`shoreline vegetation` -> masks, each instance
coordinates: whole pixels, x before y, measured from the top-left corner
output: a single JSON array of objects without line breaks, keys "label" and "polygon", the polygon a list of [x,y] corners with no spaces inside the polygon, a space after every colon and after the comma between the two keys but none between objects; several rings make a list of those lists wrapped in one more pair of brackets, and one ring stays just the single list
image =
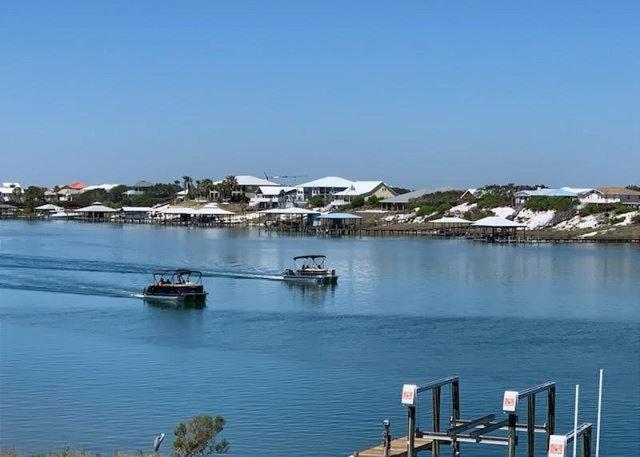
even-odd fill
[{"label": "shoreline vegetation", "polygon": [[[155,450],[147,452],[140,450],[132,452],[118,450],[112,453],[112,457],[160,457],[164,456],[179,457],[204,457],[210,455],[217,455],[226,454],[231,446],[227,440],[218,436],[223,432],[226,422],[224,418],[220,416],[199,415],[178,424],[174,431],[174,439],[170,453],[159,451],[164,441],[165,435],[161,434],[156,437],[151,446]],[[99,452],[91,452],[83,450],[74,450],[68,447],[63,449],[41,453],[30,453],[20,452],[13,448],[0,448],[0,457],[102,457],[106,455]]]},{"label": "shoreline vegetation", "polygon": [[[640,242],[640,202],[622,202],[609,199],[596,203],[575,196],[534,196],[524,200],[517,198],[524,191],[548,189],[542,185],[490,185],[477,189],[432,191],[398,205],[390,205],[376,196],[356,197],[340,206],[333,206],[317,195],[305,202],[271,201],[269,207],[249,205],[249,196],[241,191],[234,177],[230,176],[216,184],[210,179],[196,180],[185,176],[182,182],[150,184],[141,194],[127,195],[127,186],[117,186],[108,190],[98,188],[77,194],[69,201],[48,203],[43,189],[31,186],[24,191],[19,200],[0,211],[0,217],[30,220],[37,219],[58,219],[110,223],[137,223],[197,227],[257,227],[265,230],[312,235],[368,236],[413,235],[438,237],[497,238],[501,241],[556,242]],[[452,217],[464,219],[470,224],[486,217],[497,217],[520,224],[522,230],[513,230],[507,237],[479,232],[468,224],[444,224],[438,220]],[[351,220],[313,220],[312,214],[265,214],[264,209],[271,209],[297,207],[316,214],[335,214],[336,218],[348,211]],[[97,203],[107,212],[92,214],[77,212]],[[625,188],[638,194],[640,186],[630,185]],[[393,188],[399,196],[409,189]],[[197,211],[207,207],[209,211],[200,216]],[[55,211],[43,210],[43,206],[56,207]]]}]

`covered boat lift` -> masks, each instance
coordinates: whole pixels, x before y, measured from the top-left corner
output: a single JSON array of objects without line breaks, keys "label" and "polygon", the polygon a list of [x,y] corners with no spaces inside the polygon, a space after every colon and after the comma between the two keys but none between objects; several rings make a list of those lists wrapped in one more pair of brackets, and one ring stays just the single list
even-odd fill
[{"label": "covered boat lift", "polygon": [[276,208],[258,212],[267,216],[267,220],[265,224],[268,228],[273,228],[277,230],[297,232],[304,231],[312,224],[312,217],[319,215],[320,212],[297,207],[291,207],[287,208]]},{"label": "covered boat lift", "polygon": [[195,211],[194,215],[199,224],[205,224],[222,225],[226,223],[229,223],[230,217],[236,214],[232,212],[221,208],[214,203],[208,203],[201,208],[196,210]]},{"label": "covered boat lift", "polygon": [[433,220],[427,222],[437,229],[437,234],[444,236],[464,236],[467,232],[469,227],[473,222],[469,220],[458,217],[450,216],[446,216]]},{"label": "covered boat lift", "polygon": [[64,211],[64,208],[54,204],[48,203],[34,208],[35,210],[44,216],[48,216],[52,214],[57,213]]},{"label": "covered boat lift", "polygon": [[523,233],[523,238],[526,238],[526,225],[522,223],[517,222],[498,216],[490,216],[474,222],[471,227],[478,230],[481,235],[475,239],[490,242],[505,242],[516,241],[518,238],[517,234],[519,229],[522,229]]},{"label": "covered boat lift", "polygon": [[343,234],[343,233],[354,229],[359,225],[362,220],[362,216],[358,216],[354,214],[344,213],[330,213],[328,214],[322,214],[316,218],[318,227],[323,231],[333,234]]},{"label": "covered boat lift", "polygon": [[120,211],[106,206],[99,202],[93,202],[92,205],[75,210],[75,212],[81,214],[82,219],[87,220],[93,222],[100,222],[110,220],[114,214]]}]

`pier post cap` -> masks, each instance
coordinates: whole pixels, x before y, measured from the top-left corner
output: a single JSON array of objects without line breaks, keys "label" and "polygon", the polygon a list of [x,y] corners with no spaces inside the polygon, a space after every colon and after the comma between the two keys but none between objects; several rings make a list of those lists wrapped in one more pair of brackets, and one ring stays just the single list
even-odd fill
[{"label": "pier post cap", "polygon": [[409,406],[414,406],[416,401],[417,385],[413,384],[404,384],[402,391],[402,399],[401,404]]},{"label": "pier post cap", "polygon": [[567,437],[564,435],[551,435],[549,438],[549,447],[547,457],[566,457],[567,441]]},{"label": "pier post cap", "polygon": [[508,412],[515,412],[517,407],[519,394],[517,391],[505,391],[503,398],[503,411]]}]

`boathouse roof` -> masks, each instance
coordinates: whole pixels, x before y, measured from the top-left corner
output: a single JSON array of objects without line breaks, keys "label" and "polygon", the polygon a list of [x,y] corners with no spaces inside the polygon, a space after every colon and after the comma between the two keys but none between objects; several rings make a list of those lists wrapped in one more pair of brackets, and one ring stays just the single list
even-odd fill
[{"label": "boathouse roof", "polygon": [[490,216],[492,217],[487,217],[474,222],[473,222],[472,226],[479,227],[487,227],[502,228],[511,227],[515,228],[522,227],[526,227],[526,224],[516,222],[502,217],[496,216]]}]

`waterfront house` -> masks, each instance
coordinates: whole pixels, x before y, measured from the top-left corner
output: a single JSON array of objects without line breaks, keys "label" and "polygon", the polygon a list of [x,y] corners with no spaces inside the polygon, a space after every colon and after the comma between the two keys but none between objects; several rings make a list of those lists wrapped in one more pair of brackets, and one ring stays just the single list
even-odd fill
[{"label": "waterfront house", "polygon": [[127,196],[132,196],[141,195],[145,193],[148,189],[154,185],[154,184],[147,181],[141,180],[130,186],[129,186],[128,190],[122,193]]},{"label": "waterfront house", "polygon": [[61,189],[56,193],[58,197],[58,201],[63,202],[68,202],[73,201],[75,195],[76,195],[82,192],[78,189],[74,189],[69,187],[66,187]]},{"label": "waterfront house", "polygon": [[534,190],[524,190],[516,192],[514,195],[515,205],[524,205],[530,198],[535,197],[557,197],[576,198],[580,195],[576,192],[567,190],[561,188],[559,189],[539,188]]},{"label": "waterfront house", "polygon": [[396,192],[389,186],[382,181],[354,181],[347,189],[334,193],[332,202],[333,206],[347,203],[353,201],[354,198],[359,197],[367,199],[374,196],[381,199],[389,198],[395,196]]},{"label": "waterfront house", "polygon": [[23,190],[20,184],[16,182],[3,182],[0,188],[0,201],[7,202],[20,202]]},{"label": "waterfront house", "polygon": [[[243,196],[248,199],[254,198],[260,187],[281,187],[280,184],[261,178],[249,175],[238,175],[234,176],[237,184],[236,188],[232,190],[232,196],[237,197]],[[217,200],[220,196],[219,191],[215,190],[211,192],[211,197]],[[214,184],[221,184],[223,180],[215,181]]]},{"label": "waterfront house", "polygon": [[631,205],[640,205],[640,191],[630,189],[622,187],[601,187],[597,190],[601,192],[605,199],[615,202]]},{"label": "waterfront house", "polygon": [[308,202],[312,197],[321,196],[326,202],[333,198],[333,194],[343,191],[350,187],[354,182],[340,177],[331,176],[326,177],[300,184],[296,186],[296,201],[301,202]]},{"label": "waterfront house", "polygon": [[52,202],[59,201],[59,197],[58,193],[54,190],[47,189],[44,193],[44,197],[46,202]]},{"label": "waterfront house", "polygon": [[282,208],[294,206],[296,199],[297,192],[295,187],[273,186],[260,186],[258,190],[256,191],[255,196],[250,199],[249,204],[250,207],[256,207],[260,209]]},{"label": "waterfront house", "polygon": [[383,209],[395,211],[399,211],[406,210],[410,205],[412,201],[419,199],[425,195],[430,193],[431,191],[424,189],[420,189],[390,197],[383,200],[381,202]]},{"label": "waterfront house", "polygon": [[479,189],[471,188],[466,190],[465,190],[458,200],[460,203],[471,202],[475,201],[477,197],[479,197],[480,192]]},{"label": "waterfront house", "polygon": [[188,190],[186,189],[185,189],[178,191],[175,196],[177,200],[184,200],[186,199],[188,195]]}]

